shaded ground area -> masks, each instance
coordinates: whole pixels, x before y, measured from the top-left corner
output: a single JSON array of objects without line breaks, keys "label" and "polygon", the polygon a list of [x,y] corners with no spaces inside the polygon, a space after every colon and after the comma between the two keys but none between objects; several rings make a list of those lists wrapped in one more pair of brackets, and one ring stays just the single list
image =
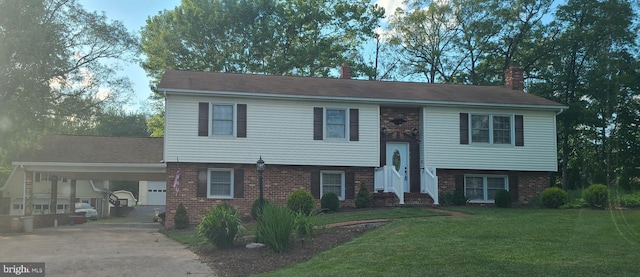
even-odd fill
[{"label": "shaded ground area", "polygon": [[[274,253],[270,248],[246,249],[245,245],[252,242],[250,237],[238,243],[231,249],[215,249],[211,246],[197,246],[191,248],[200,258],[204,262],[214,269],[222,276],[246,276],[278,270],[287,266],[307,261],[316,254],[350,241],[363,234],[385,224],[388,220],[367,220],[363,221],[345,222],[327,225],[325,230],[319,230],[311,240],[302,241],[294,238],[291,249],[284,253]],[[435,212],[445,213],[453,217],[469,216],[463,213],[437,209],[428,209]]]},{"label": "shaded ground area", "polygon": [[158,230],[161,226],[157,223],[152,223],[148,213],[153,214],[153,208],[136,209],[138,214],[132,213],[135,217],[112,220],[101,220],[78,225],[36,229],[31,233],[12,234],[0,236],[0,262],[44,262],[46,276],[185,276],[217,276],[213,270],[198,260],[198,256],[182,245],[159,233]]}]

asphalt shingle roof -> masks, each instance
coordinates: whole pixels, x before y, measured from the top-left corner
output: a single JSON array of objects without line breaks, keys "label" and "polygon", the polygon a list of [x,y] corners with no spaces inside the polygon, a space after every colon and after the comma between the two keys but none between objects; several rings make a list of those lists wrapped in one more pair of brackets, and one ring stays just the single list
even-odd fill
[{"label": "asphalt shingle roof", "polygon": [[142,163],[161,164],[163,157],[163,138],[141,137],[112,137],[90,136],[60,135],[49,135],[44,137],[39,147],[29,152],[25,153],[19,158],[18,162],[47,162],[70,163]]},{"label": "asphalt shingle roof", "polygon": [[346,79],[261,75],[170,70],[166,71],[158,87],[159,91],[168,91],[174,93],[242,93],[266,96],[292,96],[326,98],[360,99],[361,101],[400,100],[408,102],[414,101],[419,102],[474,104],[472,103],[503,105],[553,107],[562,108],[564,105],[527,93],[500,86],[481,86],[446,84],[435,84],[412,82],[399,82]]}]

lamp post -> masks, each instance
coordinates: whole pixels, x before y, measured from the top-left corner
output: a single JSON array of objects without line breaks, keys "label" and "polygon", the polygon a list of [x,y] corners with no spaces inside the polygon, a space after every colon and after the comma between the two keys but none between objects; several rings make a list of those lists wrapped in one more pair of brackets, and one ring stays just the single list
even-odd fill
[{"label": "lamp post", "polygon": [[260,214],[262,214],[264,206],[263,189],[263,175],[265,168],[265,164],[260,155],[260,157],[256,164],[258,173],[259,192],[260,210]]}]

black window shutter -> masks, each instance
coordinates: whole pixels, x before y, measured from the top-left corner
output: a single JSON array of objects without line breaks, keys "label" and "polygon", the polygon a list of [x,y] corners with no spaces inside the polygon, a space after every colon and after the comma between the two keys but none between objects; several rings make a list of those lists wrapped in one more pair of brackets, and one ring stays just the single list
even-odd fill
[{"label": "black window shutter", "polygon": [[355,175],[353,171],[347,171],[345,174],[345,199],[354,199],[355,197]]},{"label": "black window shutter", "polygon": [[244,198],[244,170],[242,169],[234,169],[234,198]]},{"label": "black window shutter", "polygon": [[455,188],[463,192],[464,192],[464,175],[462,174],[457,174],[459,175],[455,175]]},{"label": "black window shutter", "polygon": [[318,170],[312,170],[310,174],[311,180],[310,179],[311,188],[311,192],[314,198],[316,199],[320,199],[320,171]]},{"label": "black window shutter", "polygon": [[523,115],[515,115],[515,146],[524,146],[524,142],[523,125]]},{"label": "black window shutter", "polygon": [[197,187],[196,191],[197,197],[207,197],[207,181],[208,173],[207,169],[198,169],[197,174]]},{"label": "black window shutter", "polygon": [[359,141],[359,110],[357,109],[350,109],[350,117],[349,115],[350,120],[350,124],[349,128],[350,132],[350,141]]},{"label": "black window shutter", "polygon": [[509,191],[511,195],[512,201],[517,203],[518,199],[518,176],[516,175],[510,175],[508,180],[509,186]]},{"label": "black window shutter", "polygon": [[241,137],[243,138],[247,137],[247,105],[245,104],[238,104],[237,107],[237,137]]},{"label": "black window shutter", "polygon": [[314,140],[323,140],[323,108],[319,107],[314,107]]},{"label": "black window shutter", "polygon": [[199,104],[198,117],[198,136],[208,136],[209,134],[209,103],[204,102],[200,102]]},{"label": "black window shutter", "polygon": [[460,144],[469,144],[469,128],[468,113],[460,113]]}]

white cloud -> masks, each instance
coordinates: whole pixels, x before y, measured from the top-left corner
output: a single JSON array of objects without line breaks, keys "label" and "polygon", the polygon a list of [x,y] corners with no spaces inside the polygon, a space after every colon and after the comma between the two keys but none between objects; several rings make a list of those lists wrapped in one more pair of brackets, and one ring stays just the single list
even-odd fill
[{"label": "white cloud", "polygon": [[385,21],[389,21],[390,17],[394,14],[396,9],[398,8],[402,8],[402,9],[406,8],[406,6],[403,0],[377,0],[376,3],[379,6],[383,7],[385,10]]}]

